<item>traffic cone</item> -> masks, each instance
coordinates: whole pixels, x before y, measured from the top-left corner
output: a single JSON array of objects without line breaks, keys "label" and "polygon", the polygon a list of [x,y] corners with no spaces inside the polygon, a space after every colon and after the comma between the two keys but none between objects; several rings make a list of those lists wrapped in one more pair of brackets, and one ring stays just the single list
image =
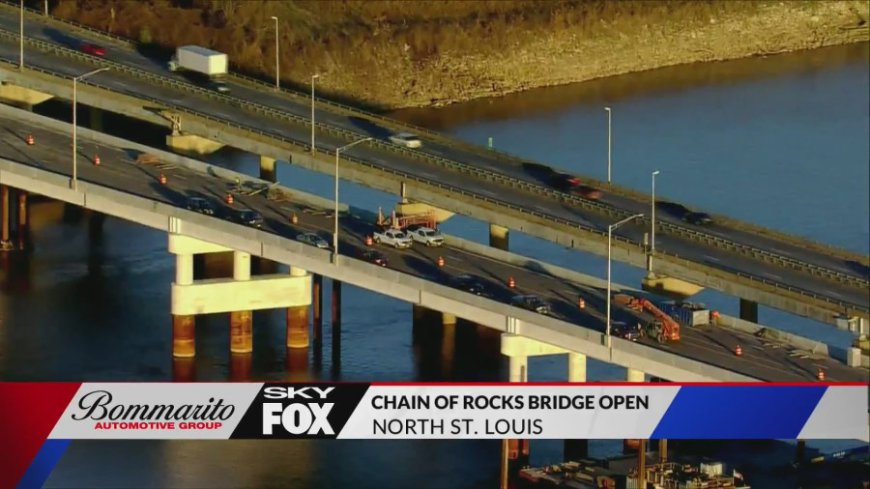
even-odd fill
[{"label": "traffic cone", "polygon": [[100,166],[101,162],[99,155],[95,155],[93,161],[94,166]]},{"label": "traffic cone", "polygon": [[167,177],[163,174],[161,173],[159,177],[159,182],[164,185],[167,184]]},{"label": "traffic cone", "polygon": [[734,351],[735,355],[738,356],[742,356],[743,351],[740,345],[737,345]]},{"label": "traffic cone", "polygon": [[373,241],[372,236],[368,235],[367,235],[365,240],[365,244],[368,246],[373,246]]},{"label": "traffic cone", "polygon": [[444,267],[445,265],[445,261],[443,257],[441,256],[439,256],[437,260],[437,263],[439,267]]},{"label": "traffic cone", "polygon": [[515,288],[516,286],[516,282],[514,278],[515,277],[510,276],[508,280],[508,284],[509,288]]},{"label": "traffic cone", "polygon": [[29,145],[33,145],[35,144],[35,140],[33,135],[32,134],[28,134],[28,135],[26,138],[26,144]]},{"label": "traffic cone", "polygon": [[230,193],[228,193],[225,199],[226,203],[229,204],[233,204],[234,198],[233,200],[233,195]]},{"label": "traffic cone", "polygon": [[817,375],[818,380],[821,381],[825,381],[826,377],[824,370],[820,369],[819,368]]},{"label": "traffic cone", "polygon": [[296,213],[294,213],[296,212],[292,213],[290,219],[292,224],[298,224],[298,217]]},{"label": "traffic cone", "polygon": [[581,297],[578,301],[578,305],[580,309],[585,309],[586,305],[585,300],[582,298]]}]

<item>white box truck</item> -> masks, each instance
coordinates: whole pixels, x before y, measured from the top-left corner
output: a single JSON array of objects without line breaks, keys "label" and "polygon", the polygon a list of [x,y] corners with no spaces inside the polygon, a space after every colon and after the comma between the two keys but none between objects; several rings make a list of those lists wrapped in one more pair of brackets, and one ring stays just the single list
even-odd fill
[{"label": "white box truck", "polygon": [[230,92],[223,80],[228,72],[228,58],[226,54],[199,46],[189,45],[178,47],[169,64],[169,70],[174,71],[185,71],[207,82],[210,88],[223,93]]}]

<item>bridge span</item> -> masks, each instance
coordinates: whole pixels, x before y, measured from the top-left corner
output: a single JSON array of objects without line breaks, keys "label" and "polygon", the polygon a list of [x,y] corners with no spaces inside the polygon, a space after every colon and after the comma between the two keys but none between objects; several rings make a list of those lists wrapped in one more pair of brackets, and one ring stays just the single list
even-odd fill
[{"label": "bridge span", "polygon": [[[468,215],[504,228],[514,229],[576,249],[606,255],[606,225],[636,212],[648,212],[650,197],[617,186],[608,188],[599,202],[558,192],[541,179],[539,169],[548,167],[470,145],[418,128],[424,143],[420,150],[410,150],[388,143],[387,135],[408,128],[397,122],[321,100],[316,107],[315,150],[311,151],[310,101],[296,92],[275,92],[264,84],[237,75],[230,79],[231,94],[221,94],[204,89],[166,70],[164,60],[150,59],[128,42],[37,15],[27,17],[26,70],[18,71],[17,20],[6,5],[0,18],[0,71],[7,95],[14,97],[24,87],[31,96],[70,98],[70,78],[97,68],[110,68],[79,83],[79,102],[103,110],[117,112],[157,124],[174,127],[174,137],[195,141],[190,145],[215,148],[227,144],[262,156],[267,174],[276,159],[331,174],[333,149],[364,136],[374,140],[347,150],[344,178],[398,195],[404,188],[405,196],[447,211]],[[839,316],[870,317],[867,257],[722,217],[710,228],[685,224],[678,217],[659,212],[655,253],[644,244],[650,221],[623,226],[616,235],[617,259],[652,270],[666,289],[668,279],[693,287],[707,287],[740,297],[744,319],[757,320],[757,304],[763,304],[832,324],[840,324]],[[105,59],[80,53],[78,45],[83,39],[109,46]]]},{"label": "bridge span", "polygon": [[[643,380],[643,373],[675,381],[791,381],[816,379],[820,370],[832,381],[866,380],[866,370],[847,366],[827,356],[775,342],[741,330],[722,326],[683,328],[682,341],[660,345],[646,340],[633,342],[614,337],[611,349],[604,346],[603,281],[575,274],[506,252],[488,253],[485,247],[454,239],[444,248],[415,247],[406,251],[380,249],[389,261],[389,267],[380,267],[356,258],[359,250],[368,249],[364,239],[375,227],[371,214],[353,208],[341,215],[340,255],[295,241],[298,234],[311,231],[328,237],[333,225],[328,202],[293,189],[273,186],[271,191],[248,195],[238,192],[237,176],[245,188],[265,188],[269,183],[89,130],[81,129],[77,188],[72,190],[68,124],[7,107],[0,109],[0,185],[53,198],[170,233],[170,251],[176,254],[178,270],[173,290],[194,285],[187,272],[191,254],[233,249],[237,262],[244,264],[254,255],[291,266],[291,278],[298,283],[319,276],[332,277],[334,285],[345,282],[444,313],[446,324],[459,317],[508,333],[502,351],[517,360],[531,355],[567,353],[576,372],[584,371],[587,356],[629,368],[629,381]],[[183,209],[190,195],[205,196],[221,208],[257,210],[265,219],[261,230]],[[489,285],[493,298],[480,297],[449,286],[449,277],[470,272]],[[515,293],[535,293],[551,304],[552,315],[546,316],[507,305]],[[202,298],[173,300],[172,311],[177,316],[213,312]],[[307,308],[307,302],[279,305],[280,300],[250,298],[250,302],[233,306],[254,309],[280,307]],[[288,343],[307,344],[307,323],[303,331],[288,332]],[[155,154],[165,166],[151,165],[142,153]],[[177,346],[177,354],[193,354],[190,345]],[[248,272],[235,275],[235,281],[253,281]],[[575,304],[578,296],[586,297],[587,308],[581,309]],[[616,308],[614,321],[626,316],[626,311]],[[235,193],[232,205],[223,200],[227,193]],[[243,331],[232,334],[241,341],[246,339]],[[507,285],[512,276],[516,282],[515,290]],[[240,291],[246,284],[228,284]],[[295,285],[283,282],[290,294]],[[734,355],[739,344],[744,354]],[[303,283],[297,290],[310,291]]]}]

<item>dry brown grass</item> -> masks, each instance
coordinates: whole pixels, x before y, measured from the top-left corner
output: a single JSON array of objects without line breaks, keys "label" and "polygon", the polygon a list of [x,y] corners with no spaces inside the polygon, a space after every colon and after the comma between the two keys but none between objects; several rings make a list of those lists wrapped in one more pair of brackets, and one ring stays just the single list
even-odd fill
[{"label": "dry brown grass", "polygon": [[[373,78],[378,69],[402,64],[411,70],[424,68],[438,62],[440,57],[477,56],[500,57],[538,38],[567,28],[591,38],[603,32],[629,33],[666,21],[679,23],[688,27],[728,13],[754,11],[758,4],[752,1],[670,1],[630,0],[619,1],[587,0],[373,1],[155,0],[63,0],[53,9],[53,15],[74,20],[127,37],[149,41],[164,46],[199,44],[227,52],[235,66],[246,72],[267,77],[273,75],[274,45],[273,15],[280,18],[281,77],[302,84],[312,73],[340,71]],[[325,88],[357,90],[333,77],[332,81],[324,79]]]}]

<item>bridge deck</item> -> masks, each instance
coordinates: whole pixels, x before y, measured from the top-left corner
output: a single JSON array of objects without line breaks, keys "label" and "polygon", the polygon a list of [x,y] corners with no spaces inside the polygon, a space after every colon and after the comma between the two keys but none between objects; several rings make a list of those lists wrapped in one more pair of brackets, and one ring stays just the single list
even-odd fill
[{"label": "bridge deck", "polygon": [[[442,283],[448,277],[469,272],[487,283],[497,300],[504,301],[517,292],[537,294],[549,302],[555,317],[599,331],[603,330],[604,295],[602,290],[585,284],[571,282],[545,274],[449,247],[439,249],[416,246],[406,251],[377,247],[388,258],[392,269]],[[813,380],[819,367],[824,368],[829,381],[866,380],[866,370],[850,368],[828,358],[809,358],[791,349],[731,329],[711,328],[683,328],[682,342],[664,345],[648,344],[679,356],[691,358],[752,377],[770,381]],[[183,205],[187,195],[198,194],[209,196],[219,206],[224,206],[222,199],[232,182],[210,175],[178,167],[161,171],[169,178],[166,186],[158,182],[160,170],[150,165],[138,165],[134,162],[138,152],[122,147],[100,144],[80,135],[79,180],[122,190],[130,194],[173,205]],[[23,127],[19,121],[0,115],[0,158],[64,175],[70,175],[70,135],[42,127]],[[332,218],[304,211],[306,207],[296,203],[271,201],[262,194],[254,196],[237,195],[233,208],[258,210],[265,218],[265,230],[290,239],[304,232],[317,232],[327,238],[332,231]],[[342,254],[348,254],[365,247],[363,237],[373,229],[373,222],[347,216],[342,222]],[[587,308],[581,311],[575,304],[579,293],[586,298]],[[36,146],[27,146],[24,139],[29,132],[36,138]],[[507,288],[506,283],[511,275],[518,283],[516,291]],[[299,223],[293,226],[287,219],[291,212],[297,212]],[[743,357],[736,358],[732,350],[739,343],[743,349]],[[617,308],[613,320],[624,319],[628,313]],[[97,168],[90,163],[95,154],[99,154],[102,164]],[[437,256],[445,257],[446,265],[442,270],[437,265]]]}]

